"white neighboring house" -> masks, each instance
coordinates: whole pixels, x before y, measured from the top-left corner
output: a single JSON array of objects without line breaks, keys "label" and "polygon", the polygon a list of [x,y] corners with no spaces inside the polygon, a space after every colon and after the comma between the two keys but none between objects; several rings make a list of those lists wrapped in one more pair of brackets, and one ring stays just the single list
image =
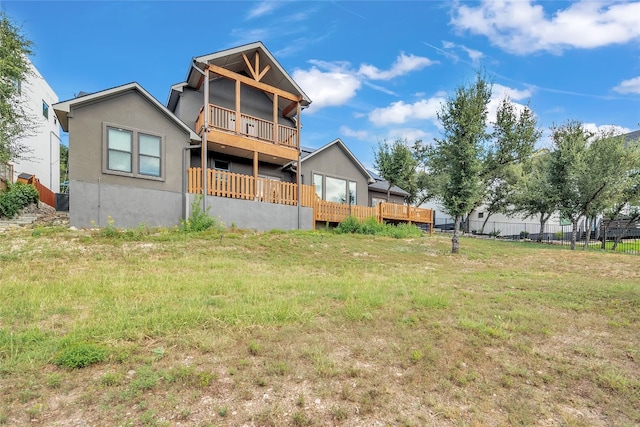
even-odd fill
[{"label": "white neighboring house", "polygon": [[[511,217],[501,214],[492,214],[489,218],[484,228],[484,234],[497,233],[502,236],[517,236],[523,232],[529,235],[538,235],[540,228],[539,215],[526,218],[521,215],[515,215]],[[435,213],[434,228],[453,229],[454,218],[447,214],[441,204],[437,201],[430,201],[420,206],[426,208],[433,209]],[[482,205],[473,211],[468,219],[470,231],[480,233],[483,223],[487,217],[486,206]],[[570,225],[565,223],[561,223],[559,215],[556,211],[550,218],[545,225],[545,234],[548,235],[558,232],[570,230]]]},{"label": "white neighboring house", "polygon": [[54,192],[59,192],[60,186],[60,127],[56,116],[51,106],[58,102],[58,97],[33,64],[29,61],[32,73],[22,85],[20,89],[25,101],[26,112],[34,118],[36,125],[33,130],[33,135],[24,138],[19,142],[29,148],[30,153],[26,154],[27,159],[16,160],[9,163],[13,166],[13,177],[12,182],[16,182],[17,177],[22,173],[36,176],[42,184]]}]

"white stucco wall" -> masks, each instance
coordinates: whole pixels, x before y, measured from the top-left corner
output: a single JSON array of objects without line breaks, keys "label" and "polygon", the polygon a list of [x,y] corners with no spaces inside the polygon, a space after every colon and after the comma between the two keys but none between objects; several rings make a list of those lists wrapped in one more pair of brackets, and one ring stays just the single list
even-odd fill
[{"label": "white stucco wall", "polygon": [[[21,140],[21,144],[26,145],[32,151],[26,155],[27,159],[13,161],[14,171],[13,183],[20,173],[35,175],[43,185],[55,192],[59,192],[60,182],[60,165],[59,161],[60,153],[60,126],[53,110],[52,105],[58,101],[58,97],[37,69],[31,64],[33,74],[22,85],[21,89],[27,111],[34,119],[37,126],[33,129],[34,134]],[[43,102],[49,106],[47,119],[43,114]]]}]

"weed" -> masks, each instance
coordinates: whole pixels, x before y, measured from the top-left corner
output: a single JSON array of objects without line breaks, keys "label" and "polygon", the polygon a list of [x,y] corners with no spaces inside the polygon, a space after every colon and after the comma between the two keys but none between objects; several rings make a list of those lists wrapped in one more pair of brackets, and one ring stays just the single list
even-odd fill
[{"label": "weed", "polygon": [[72,343],[62,349],[54,359],[54,364],[71,369],[83,368],[106,360],[107,355],[107,351],[103,346],[85,342],[79,342],[75,343]]},{"label": "weed", "polygon": [[337,405],[336,406],[332,406],[329,411],[330,414],[333,419],[338,421],[342,421],[346,420],[349,416],[349,412],[343,406]]},{"label": "weed", "polygon": [[219,407],[217,411],[218,415],[221,417],[226,417],[228,414],[228,409],[225,405],[225,407]]},{"label": "weed", "polygon": [[185,220],[181,220],[180,230],[184,232],[200,232],[214,228],[218,231],[223,231],[223,227],[209,214],[210,206],[205,210],[202,209],[202,205],[203,195],[196,195],[191,205],[191,213],[189,218]]},{"label": "weed", "polygon": [[107,387],[119,386],[122,382],[122,375],[112,372],[106,372],[102,377],[100,381],[100,384]]},{"label": "weed", "polygon": [[255,341],[250,341],[248,347],[248,351],[250,355],[255,356],[259,356],[262,351],[262,346],[258,343]]},{"label": "weed", "polygon": [[311,421],[304,412],[299,411],[295,411],[293,415],[292,420],[294,426],[298,427],[302,427],[311,425]]},{"label": "weed", "polygon": [[53,373],[49,375],[47,379],[47,383],[48,387],[53,388],[53,389],[60,388],[62,383],[62,375],[58,373]]},{"label": "weed", "polygon": [[415,364],[422,360],[424,356],[422,352],[419,350],[413,350],[410,355],[410,361]]}]

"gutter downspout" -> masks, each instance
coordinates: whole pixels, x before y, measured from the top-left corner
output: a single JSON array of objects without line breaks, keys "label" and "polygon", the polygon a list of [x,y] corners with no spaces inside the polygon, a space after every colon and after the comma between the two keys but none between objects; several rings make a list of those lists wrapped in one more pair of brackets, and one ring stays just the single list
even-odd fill
[{"label": "gutter downspout", "polygon": [[188,197],[187,178],[186,179],[188,167],[186,161],[187,157],[186,154],[188,150],[194,149],[201,148],[201,143],[196,145],[190,145],[183,147],[182,158],[183,169],[182,180],[183,207],[183,218],[186,222],[190,214],[189,209]]},{"label": "gutter downspout", "polygon": [[[209,118],[209,110],[208,106],[209,100],[209,68],[206,64],[204,72],[195,65],[195,58],[192,63],[192,68],[202,75],[204,76],[203,105],[203,126],[201,152],[202,174],[203,172],[202,182],[203,186],[202,190],[203,198],[202,205],[203,203],[203,211],[206,211],[206,202],[208,182],[207,181],[207,166],[208,162],[207,155],[208,148],[207,139],[208,124]],[[195,130],[199,133],[200,129]]]},{"label": "gutter downspout", "polygon": [[[53,155],[52,142],[53,144],[52,136],[55,136],[58,140],[58,144],[61,144],[61,140],[60,136],[56,135],[54,131],[50,131],[50,171],[49,177],[50,179],[48,188],[52,191],[53,191],[52,187],[53,179],[53,165],[54,163],[52,155]],[[54,192],[58,193],[60,189],[58,185],[58,189]],[[58,164],[60,161],[60,159],[58,155]]]}]

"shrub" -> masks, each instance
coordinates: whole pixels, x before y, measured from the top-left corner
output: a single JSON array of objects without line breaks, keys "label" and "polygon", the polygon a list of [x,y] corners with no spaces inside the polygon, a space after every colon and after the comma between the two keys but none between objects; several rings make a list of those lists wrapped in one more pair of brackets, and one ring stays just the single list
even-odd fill
[{"label": "shrub", "polygon": [[420,237],[422,234],[422,230],[414,225],[403,223],[397,225],[380,223],[375,217],[370,217],[363,221],[360,221],[354,217],[349,216],[335,228],[335,232],[339,234],[347,233],[371,235],[379,235],[398,238]]},{"label": "shrub", "polygon": [[59,366],[73,369],[82,368],[104,361],[107,356],[107,351],[102,347],[94,344],[83,342],[79,342],[70,344],[61,350],[53,361],[53,363]]},{"label": "shrub", "polygon": [[37,189],[32,185],[18,182],[14,184],[9,184],[7,190],[1,193],[0,194],[0,216],[4,216],[12,219],[19,211],[30,204],[38,202],[39,196]]},{"label": "shrub", "polygon": [[191,205],[191,214],[189,218],[185,220],[181,220],[180,229],[185,232],[198,232],[210,229],[215,226],[222,231],[222,227],[214,218],[210,216],[209,212],[210,206],[205,210],[201,208],[203,197],[202,195],[197,195]]},{"label": "shrub", "polygon": [[360,228],[360,223],[357,218],[352,216],[348,216],[335,228],[335,232],[339,234],[352,233],[358,233]]}]

